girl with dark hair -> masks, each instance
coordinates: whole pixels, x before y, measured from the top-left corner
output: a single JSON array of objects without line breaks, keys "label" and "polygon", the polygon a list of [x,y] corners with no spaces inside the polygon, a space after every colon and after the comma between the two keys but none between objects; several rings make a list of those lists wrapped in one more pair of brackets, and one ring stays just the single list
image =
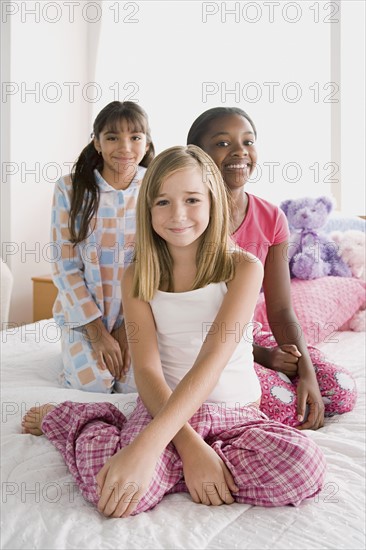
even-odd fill
[{"label": "girl with dark hair", "polygon": [[273,334],[264,331],[256,334],[254,347],[255,369],[262,388],[261,410],[272,419],[303,429],[316,429],[323,426],[324,414],[330,416],[350,411],[354,406],[357,394],[354,379],[344,368],[328,362],[316,347],[307,346],[291,303],[291,291],[288,261],[288,245],[289,231],[286,217],[280,208],[259,197],[245,192],[244,187],[254,170],[257,162],[256,140],[258,131],[247,113],[238,107],[217,107],[205,111],[192,123],[186,142],[201,147],[213,159],[225,182],[231,210],[231,230],[232,238],[238,246],[251,252],[260,259],[264,267],[263,288],[269,324]]},{"label": "girl with dark hair", "polygon": [[71,175],[62,178],[56,183],[52,213],[52,239],[54,243],[53,280],[59,292],[52,313],[62,330],[62,355],[64,367],[64,382],[67,387],[97,392],[129,391],[133,385],[125,325],[123,321],[121,298],[121,280],[124,269],[132,259],[135,233],[135,207],[141,181],[148,165],[154,157],[154,147],[151,138],[147,115],[137,103],[114,101],[106,106],[95,119],[91,141],[82,151],[72,170]]}]

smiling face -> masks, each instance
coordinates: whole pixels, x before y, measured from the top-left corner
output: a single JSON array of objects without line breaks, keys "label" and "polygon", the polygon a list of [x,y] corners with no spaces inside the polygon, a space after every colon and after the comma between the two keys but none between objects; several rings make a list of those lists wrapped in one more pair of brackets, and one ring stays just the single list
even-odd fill
[{"label": "smiling face", "polygon": [[161,238],[165,240],[171,253],[175,248],[187,247],[192,245],[196,248],[209,223],[210,215],[210,198],[208,186],[204,183],[202,171],[197,167],[192,166],[174,172],[164,179],[157,195],[153,201],[151,212],[152,227]]},{"label": "smiling face", "polygon": [[104,128],[100,134],[99,139],[95,138],[94,143],[96,150],[101,153],[104,162],[102,172],[103,178],[112,186],[118,188],[125,188],[132,180],[136,172],[137,167],[145,155],[148,148],[146,137],[146,133],[135,131],[123,118],[115,128]]},{"label": "smiling face", "polygon": [[247,182],[255,167],[257,159],[254,130],[247,119],[239,115],[226,115],[218,118],[210,123],[208,129],[202,137],[200,141],[200,146],[205,152],[209,154],[219,168],[225,182],[229,189],[233,190],[241,187]]}]

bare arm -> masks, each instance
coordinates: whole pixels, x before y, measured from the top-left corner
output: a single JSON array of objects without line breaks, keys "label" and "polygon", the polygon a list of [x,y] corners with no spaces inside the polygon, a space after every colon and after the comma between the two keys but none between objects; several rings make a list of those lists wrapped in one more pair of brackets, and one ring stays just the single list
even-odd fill
[{"label": "bare arm", "polygon": [[298,358],[302,356],[295,344],[285,344],[272,347],[265,347],[254,344],[253,349],[254,358],[256,362],[272,370],[284,373],[286,375],[291,378],[297,376],[298,372]]},{"label": "bare arm", "polygon": [[[163,374],[157,341],[155,325],[151,309],[149,304],[136,298],[133,298],[131,294],[133,274],[133,265],[126,270],[122,286],[124,309],[127,326],[134,327],[136,335],[130,343],[131,355],[134,368],[134,375],[139,394],[144,404],[152,417],[155,417],[167,402],[173,392],[166,382]],[[173,441],[180,455],[184,454],[184,448],[188,448],[188,443],[192,444],[199,437],[187,422],[176,435]]]},{"label": "bare arm", "polygon": [[[102,321],[100,306],[95,300],[84,278],[85,263],[92,261],[83,251],[82,246],[72,244],[69,228],[71,187],[71,180],[69,175],[59,181],[55,187],[52,210],[51,239],[55,246],[57,253],[51,264],[53,273],[53,281],[58,289],[58,299],[61,303],[65,319],[75,330],[82,329],[89,341],[96,355],[98,366],[103,370],[108,368],[112,375],[119,379],[123,365],[121,349],[114,337],[109,334]],[[82,307],[75,307],[80,301],[80,295],[82,300]]]},{"label": "bare arm", "polygon": [[[175,389],[166,403],[160,410],[146,429],[139,435],[147,440],[154,441],[154,445],[162,451],[169,442],[207,398],[217,383],[222,371],[229,360],[238,344],[235,333],[228,330],[224,343],[221,338],[220,331],[209,332],[194,364]],[[216,326],[234,327],[239,322],[242,332],[251,320],[261,284],[263,271],[259,261],[249,261],[238,255],[235,278],[228,285],[228,290],[221,307],[214,322]],[[131,348],[132,355],[136,352]],[[126,308],[124,315],[128,315]]]},{"label": "bare arm", "polygon": [[298,387],[298,413],[300,422],[304,417],[306,401],[310,406],[309,420],[301,427],[317,429],[323,425],[324,415],[324,408],[314,369],[309,354],[301,326],[293,309],[291,295],[290,275],[287,257],[287,242],[270,247],[265,266],[263,284],[269,325],[278,345],[291,344],[296,346],[301,355],[298,359],[298,373],[300,380]]},{"label": "bare arm", "polygon": [[[222,493],[222,481],[226,482],[226,487],[233,491],[237,490],[231,475],[218,456],[186,423],[206,399],[215,386],[221,373],[238,344],[235,331],[228,331],[224,343],[216,330],[208,333],[194,364],[172,393],[164,381],[156,339],[154,321],[148,305],[142,302],[137,303],[128,294],[130,273],[126,273],[123,285],[124,310],[127,324],[131,322],[137,323],[139,331],[136,341],[130,343],[137,385],[142,399],[154,418],[127,448],[123,449],[108,461],[98,474],[97,479],[101,494],[98,508],[106,515],[116,517],[125,517],[135,509],[139,500],[146,490],[154,473],[156,461],[172,439],[182,457],[183,466],[187,460],[192,471],[192,453],[185,452],[188,448],[187,441],[199,438],[199,443],[195,442],[195,449],[199,451],[199,466],[205,465],[213,475],[210,479],[216,480],[217,493],[210,502],[214,504],[229,503],[233,500],[228,490],[229,498]],[[235,277],[228,285],[228,291],[214,322],[220,326],[233,327],[240,323],[242,331],[251,320],[262,280],[263,268],[258,261],[249,261],[238,255],[238,260]],[[196,477],[196,484],[191,493],[193,500],[209,504],[207,495],[201,497],[197,493],[205,480]],[[116,485],[119,491],[117,502],[113,495]],[[125,488],[135,486],[132,493]],[[183,471],[187,483],[186,470]]]}]

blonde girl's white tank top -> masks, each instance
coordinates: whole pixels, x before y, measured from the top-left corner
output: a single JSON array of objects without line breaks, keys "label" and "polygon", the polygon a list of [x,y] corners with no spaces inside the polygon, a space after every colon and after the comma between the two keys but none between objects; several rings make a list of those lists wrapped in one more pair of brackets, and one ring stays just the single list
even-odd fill
[{"label": "blonde girl's white tank top", "polygon": [[[167,384],[173,390],[193,365],[212,323],[215,319],[227,290],[225,282],[212,283],[205,287],[187,292],[176,293],[157,291],[153,299],[149,302],[155,319],[159,349],[164,374]],[[253,360],[253,349],[252,324],[247,325],[241,334],[237,323],[237,328],[238,345],[222,373],[216,386],[205,402],[218,403],[229,408],[235,408],[251,404],[259,399],[261,394],[260,384],[254,369]],[[225,329],[221,327],[213,327],[221,332],[222,341],[225,342]]]}]

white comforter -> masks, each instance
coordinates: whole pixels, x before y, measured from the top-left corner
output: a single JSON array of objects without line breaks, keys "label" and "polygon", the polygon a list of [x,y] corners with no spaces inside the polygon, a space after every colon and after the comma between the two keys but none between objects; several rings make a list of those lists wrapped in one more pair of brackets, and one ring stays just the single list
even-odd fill
[{"label": "white comforter", "polygon": [[2,333],[2,362],[1,379],[2,401],[2,523],[1,540],[3,549],[113,549],[176,549],[180,548],[199,549],[233,548],[242,549],[356,549],[365,547],[365,479],[364,475],[365,441],[365,333],[340,332],[336,334],[335,342],[323,345],[324,351],[337,362],[347,367],[357,379],[359,395],[355,410],[345,415],[327,420],[324,429],[306,433],[320,445],[328,461],[328,472],[325,486],[320,495],[296,508],[290,506],[271,509],[239,504],[217,507],[208,507],[193,503],[188,494],[169,495],[152,511],[124,519],[106,519],[82,498],[59,453],[46,438],[21,434],[20,422],[25,410],[38,403],[51,402],[58,403],[65,400],[118,402],[127,411],[137,395],[115,395],[94,394],[61,388],[57,380],[61,371],[60,348],[57,327],[51,319]]}]

